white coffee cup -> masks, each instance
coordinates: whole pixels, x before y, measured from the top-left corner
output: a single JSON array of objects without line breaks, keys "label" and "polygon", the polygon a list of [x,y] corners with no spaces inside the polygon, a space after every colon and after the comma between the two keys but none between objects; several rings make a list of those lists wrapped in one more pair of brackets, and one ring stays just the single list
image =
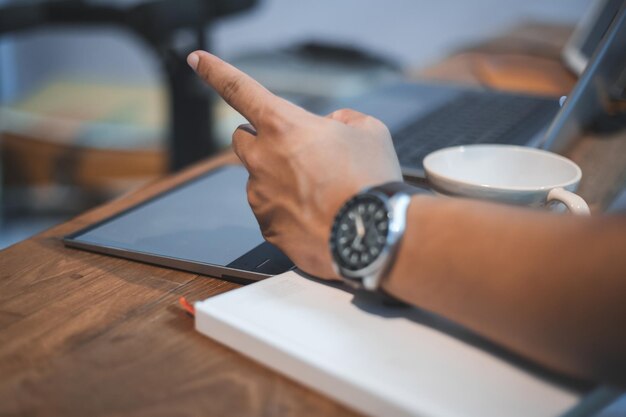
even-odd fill
[{"label": "white coffee cup", "polygon": [[543,207],[551,205],[555,202],[562,202],[572,213],[586,215],[590,213],[587,203],[578,195],[574,193],[582,176],[581,169],[572,161],[554,153],[538,149],[509,145],[483,144],[452,147],[439,150],[426,156],[423,163],[428,181],[436,192],[446,195],[490,200],[504,203],[534,207]]}]

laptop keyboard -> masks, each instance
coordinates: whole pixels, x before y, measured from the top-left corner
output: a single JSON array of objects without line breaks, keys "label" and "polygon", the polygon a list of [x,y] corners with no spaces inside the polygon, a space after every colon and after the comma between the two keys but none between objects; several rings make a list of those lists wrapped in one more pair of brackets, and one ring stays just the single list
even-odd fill
[{"label": "laptop keyboard", "polygon": [[555,100],[481,92],[461,93],[461,95],[426,114],[419,117],[413,122],[393,134],[394,145],[402,166],[421,168],[423,159],[428,153],[444,147],[479,143],[502,143],[520,145],[526,145],[530,139],[552,119],[558,110],[558,105]]}]

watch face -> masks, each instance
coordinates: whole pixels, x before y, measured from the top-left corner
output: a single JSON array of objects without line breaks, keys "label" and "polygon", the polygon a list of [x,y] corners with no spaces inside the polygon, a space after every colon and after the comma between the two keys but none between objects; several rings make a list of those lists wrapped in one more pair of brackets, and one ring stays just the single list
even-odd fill
[{"label": "watch face", "polygon": [[388,211],[384,201],[374,195],[358,195],[351,200],[341,209],[334,223],[331,238],[331,249],[336,263],[342,268],[353,271],[360,270],[369,266],[379,257],[386,244],[389,225]]}]

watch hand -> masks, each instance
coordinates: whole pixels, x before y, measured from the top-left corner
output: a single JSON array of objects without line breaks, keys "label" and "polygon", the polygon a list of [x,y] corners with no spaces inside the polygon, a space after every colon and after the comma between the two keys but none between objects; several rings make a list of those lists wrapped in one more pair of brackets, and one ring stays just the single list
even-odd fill
[{"label": "watch hand", "polygon": [[356,214],[355,224],[358,237],[362,239],[364,236],[366,232],[365,226],[364,225],[363,220],[360,214]]},{"label": "watch hand", "polygon": [[364,238],[366,233],[366,230],[361,215],[357,213],[356,215],[355,222],[355,226],[357,235],[351,245],[354,249],[359,249]]}]

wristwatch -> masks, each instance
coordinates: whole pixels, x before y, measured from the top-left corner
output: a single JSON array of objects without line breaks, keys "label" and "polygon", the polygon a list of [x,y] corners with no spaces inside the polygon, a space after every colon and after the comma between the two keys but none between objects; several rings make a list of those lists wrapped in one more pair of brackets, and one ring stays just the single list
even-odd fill
[{"label": "wristwatch", "polygon": [[331,232],[330,245],[335,270],[350,286],[376,292],[381,285],[381,281],[389,270],[406,227],[406,213],[413,194],[428,191],[402,182],[392,182],[363,190],[346,202],[336,215]]}]

